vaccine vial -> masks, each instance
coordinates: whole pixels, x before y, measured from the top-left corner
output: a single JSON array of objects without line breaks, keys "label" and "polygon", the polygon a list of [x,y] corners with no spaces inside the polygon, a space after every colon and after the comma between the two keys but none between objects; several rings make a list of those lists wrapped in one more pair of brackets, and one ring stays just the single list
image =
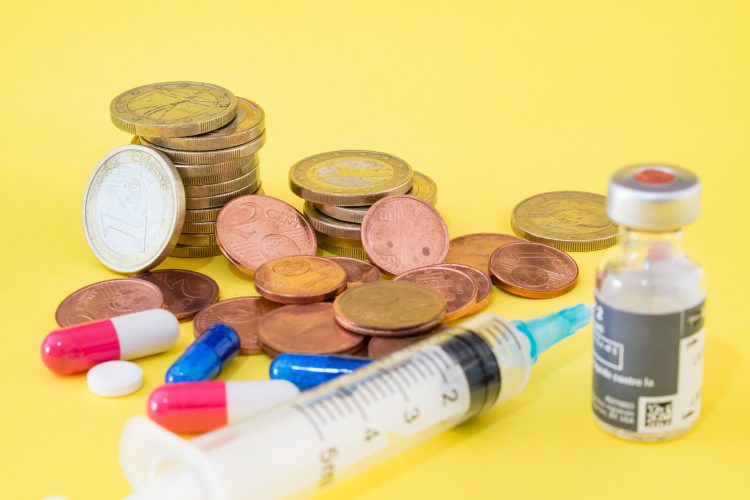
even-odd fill
[{"label": "vaccine vial", "polygon": [[700,182],[692,172],[675,166],[652,165],[627,167],[616,171],[610,180],[606,212],[621,228],[619,245],[608,252],[598,267],[596,285],[596,304],[594,312],[593,384],[592,407],[596,421],[604,430],[618,437],[638,441],[657,441],[676,437],[686,432],[697,420],[700,409],[703,359],[705,286],[703,269],[685,253],[681,228],[696,219],[700,210]]}]

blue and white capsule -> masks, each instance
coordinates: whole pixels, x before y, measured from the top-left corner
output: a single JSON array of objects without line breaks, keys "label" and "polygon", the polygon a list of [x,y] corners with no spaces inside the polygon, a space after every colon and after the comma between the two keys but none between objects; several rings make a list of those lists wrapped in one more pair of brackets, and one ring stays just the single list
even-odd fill
[{"label": "blue and white capsule", "polygon": [[228,326],[221,324],[217,324],[210,327],[187,348],[177,361],[170,366],[166,373],[165,382],[169,383],[178,382],[190,382],[210,380],[218,376],[237,354],[240,347],[240,341],[236,332]]},{"label": "blue and white capsule", "polygon": [[340,376],[352,373],[358,369],[371,363],[373,359],[344,356],[288,353],[284,353],[279,355],[274,359],[269,368],[270,379],[286,380],[293,383],[301,390],[307,390]]}]

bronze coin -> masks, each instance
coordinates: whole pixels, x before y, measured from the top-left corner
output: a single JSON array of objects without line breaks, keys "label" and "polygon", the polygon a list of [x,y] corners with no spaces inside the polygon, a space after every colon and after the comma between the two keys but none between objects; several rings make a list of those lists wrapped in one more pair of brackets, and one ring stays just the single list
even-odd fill
[{"label": "bronze coin", "polygon": [[413,196],[401,195],[392,195],[378,201],[369,209],[362,222],[362,244],[371,262],[383,271],[394,275],[398,275],[415,268],[442,263],[448,251],[449,239],[447,227],[441,215],[428,203]]},{"label": "bronze coin", "polygon": [[268,300],[288,304],[306,304],[331,299],[347,288],[347,273],[339,264],[321,257],[305,256],[292,256],[279,258],[266,262],[256,269],[254,276],[255,287],[260,294]]},{"label": "bronze coin", "polygon": [[164,297],[157,285],[135,278],[125,278],[104,281],[92,284],[75,291],[63,300],[58,307],[55,314],[56,323],[63,327],[140,311],[164,307]]},{"label": "bronze coin", "polygon": [[336,321],[348,330],[367,335],[404,336],[423,332],[438,325],[445,315],[447,305],[443,296],[434,290],[421,284],[404,281],[382,281],[366,284],[346,290],[334,300],[334,310]]},{"label": "bronze coin", "polygon": [[523,243],[512,243],[499,248],[492,253],[490,260],[490,269],[493,279],[498,286],[509,293],[530,298],[549,298],[561,295],[569,291],[575,286],[578,275],[578,267],[575,261],[566,253],[548,245],[537,243],[527,242]]},{"label": "bronze coin", "polygon": [[440,266],[428,266],[405,272],[396,277],[393,281],[407,281],[421,284],[436,290],[445,298],[447,305],[444,321],[452,321],[471,313],[476,303],[478,289],[473,279],[462,271]]},{"label": "bronze coin", "polygon": [[320,303],[283,306],[267,314],[261,319],[258,330],[259,338],[264,347],[269,349],[273,353],[290,352],[310,354],[335,354],[352,352],[359,349],[365,343],[366,338],[349,332],[338,325],[334,319],[333,304],[325,302]]},{"label": "bronze coin", "polygon": [[195,317],[193,323],[195,337],[199,336],[209,327],[218,323],[228,325],[236,331],[240,339],[240,354],[246,355],[251,354],[261,354],[262,350],[258,340],[258,327],[260,319],[266,314],[281,306],[260,297],[239,297],[222,301],[207,307],[199,312]]},{"label": "bronze coin", "polygon": [[219,246],[227,259],[244,272],[251,275],[263,263],[276,258],[299,255],[315,255],[317,248],[315,233],[305,218],[292,206],[276,198],[260,195],[249,195],[236,198],[224,206],[216,221],[216,234]]},{"label": "bronze coin", "polygon": [[345,270],[347,275],[348,287],[358,286],[365,283],[376,282],[381,280],[381,273],[376,267],[369,263],[361,260],[347,257],[328,257],[328,259],[340,265]]},{"label": "bronze coin", "polygon": [[447,264],[450,263],[470,265],[480,270],[489,277],[489,260],[492,253],[498,248],[509,243],[520,242],[527,241],[512,235],[497,233],[473,233],[453,238],[450,242],[448,252],[443,262]]},{"label": "bronze coin", "polygon": [[158,286],[164,297],[164,307],[179,319],[189,319],[204,308],[216,302],[219,297],[219,288],[217,283],[210,277],[194,271],[175,269],[154,270],[136,276],[137,279],[142,279]]},{"label": "bronze coin", "polygon": [[477,296],[476,301],[469,314],[472,314],[486,307],[489,303],[492,297],[492,283],[489,277],[483,272],[473,266],[460,264],[441,264],[436,267],[441,267],[450,268],[464,273],[472,279],[477,287]]},{"label": "bronze coin", "polygon": [[368,357],[375,359],[379,359],[386,356],[429,338],[443,331],[449,327],[439,326],[434,329],[420,335],[405,337],[372,337],[368,345]]}]

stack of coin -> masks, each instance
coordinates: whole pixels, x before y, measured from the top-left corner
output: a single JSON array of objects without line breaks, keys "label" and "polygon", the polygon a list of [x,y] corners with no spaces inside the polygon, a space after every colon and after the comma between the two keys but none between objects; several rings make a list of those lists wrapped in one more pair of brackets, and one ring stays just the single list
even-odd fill
[{"label": "stack of coin", "polygon": [[319,247],[336,255],[366,260],[367,256],[363,248],[361,234],[361,224],[367,211],[372,204],[386,196],[394,194],[408,194],[416,196],[434,205],[437,199],[437,185],[427,176],[413,170],[403,159],[385,153],[357,150],[346,150],[323,153],[303,159],[291,167],[289,177],[291,190],[305,200],[304,213],[315,230]]},{"label": "stack of coin", "polygon": [[261,192],[257,153],[265,141],[264,109],[252,101],[236,97],[228,90],[211,84],[192,82],[168,82],[139,87],[122,93],[113,100],[110,107],[113,124],[126,131],[137,135],[132,142],[157,150],[171,160],[181,177],[185,193],[185,216],[181,234],[171,255],[178,257],[206,257],[220,254],[215,232],[218,213],[225,204],[238,196]]}]

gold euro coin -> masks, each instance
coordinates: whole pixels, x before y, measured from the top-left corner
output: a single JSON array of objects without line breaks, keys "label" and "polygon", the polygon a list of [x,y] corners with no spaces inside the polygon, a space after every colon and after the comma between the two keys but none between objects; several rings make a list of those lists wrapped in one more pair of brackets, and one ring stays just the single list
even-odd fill
[{"label": "gold euro coin", "polygon": [[355,206],[368,205],[390,194],[404,194],[412,188],[412,169],[404,160],[385,153],[356,150],[345,150],[323,153],[303,159],[291,167],[289,174],[290,189],[296,194],[306,200],[321,204],[339,206]]},{"label": "gold euro coin", "polygon": [[236,116],[230,123],[218,129],[208,133],[189,137],[146,137],[147,141],[162,147],[184,151],[210,151],[234,147],[249,142],[259,136],[264,130],[264,110],[254,102],[238,97],[237,101]]},{"label": "gold euro coin", "polygon": [[157,265],[169,255],[177,242],[183,224],[186,203],[183,186],[177,171],[168,159],[154,150],[139,145],[126,145],[112,150],[96,166],[85,189],[83,211],[84,232],[88,243],[97,259],[110,269],[122,273],[133,273],[149,269]]},{"label": "gold euro coin", "polygon": [[196,234],[182,233],[178,240],[178,245],[191,246],[218,246],[216,239],[215,234]]},{"label": "gold euro coin", "polygon": [[178,245],[172,250],[171,257],[186,258],[194,258],[211,257],[221,255],[220,249],[216,246],[194,246]]},{"label": "gold euro coin", "polygon": [[202,209],[189,209],[185,210],[185,222],[198,223],[215,222],[222,207],[221,205],[217,207]]},{"label": "gold euro coin", "polygon": [[447,304],[445,298],[438,292],[422,284],[405,281],[382,281],[366,284],[346,290],[333,301],[335,320],[347,330],[366,335],[383,336],[401,336],[412,335],[433,328],[439,324],[446,314]]},{"label": "gold euro coin", "polygon": [[360,239],[349,239],[330,236],[315,230],[318,247],[323,250],[337,256],[344,257],[348,257],[366,261],[368,260],[367,256]]},{"label": "gold euro coin", "polygon": [[258,152],[265,142],[265,131],[256,138],[249,142],[234,147],[210,151],[183,151],[159,146],[149,141],[144,136],[139,138],[141,144],[155,149],[163,153],[175,163],[193,165],[201,165],[218,163],[249,156]]},{"label": "gold euro coin", "polygon": [[227,181],[214,184],[198,185],[193,185],[185,186],[185,196],[189,198],[212,196],[228,193],[249,186],[253,186],[257,184],[257,168],[250,172],[234,179]]},{"label": "gold euro coin", "polygon": [[237,98],[228,90],[212,84],[193,82],[166,82],[141,86],[124,92],[113,99],[110,105],[111,119],[115,126],[127,132],[148,137],[180,137],[197,135],[212,131],[226,125],[235,118]]},{"label": "gold euro coin", "polygon": [[249,194],[253,194],[258,189],[258,185],[250,185],[243,188],[227,193],[207,197],[185,198],[185,207],[192,210],[196,209],[217,208],[222,206],[231,200],[238,196]]},{"label": "gold euro coin", "polygon": [[248,173],[257,167],[259,162],[257,154],[249,156],[215,164],[201,165],[191,165],[175,164],[185,186],[191,186],[213,184],[229,181]]},{"label": "gold euro coin", "polygon": [[618,227],[606,216],[606,197],[598,194],[574,191],[561,191],[538,194],[522,201],[513,209],[511,223],[514,232],[527,240],[547,244],[565,251],[583,251],[603,249],[614,245],[617,240]]},{"label": "gold euro coin", "polygon": [[[349,207],[320,204],[314,204],[315,209],[324,214],[341,221],[351,222],[361,224],[370,206],[355,206]],[[437,200],[437,186],[433,180],[424,174],[413,170],[412,187],[407,194],[420,198],[434,206]]]},{"label": "gold euro coin", "polygon": [[197,222],[189,222],[187,221],[183,223],[183,234],[210,234],[215,233],[216,225],[215,221]]},{"label": "gold euro coin", "polygon": [[313,228],[317,231],[331,236],[349,239],[361,239],[361,225],[356,223],[342,221],[328,216],[318,211],[310,201],[304,203],[303,208],[303,212]]}]

